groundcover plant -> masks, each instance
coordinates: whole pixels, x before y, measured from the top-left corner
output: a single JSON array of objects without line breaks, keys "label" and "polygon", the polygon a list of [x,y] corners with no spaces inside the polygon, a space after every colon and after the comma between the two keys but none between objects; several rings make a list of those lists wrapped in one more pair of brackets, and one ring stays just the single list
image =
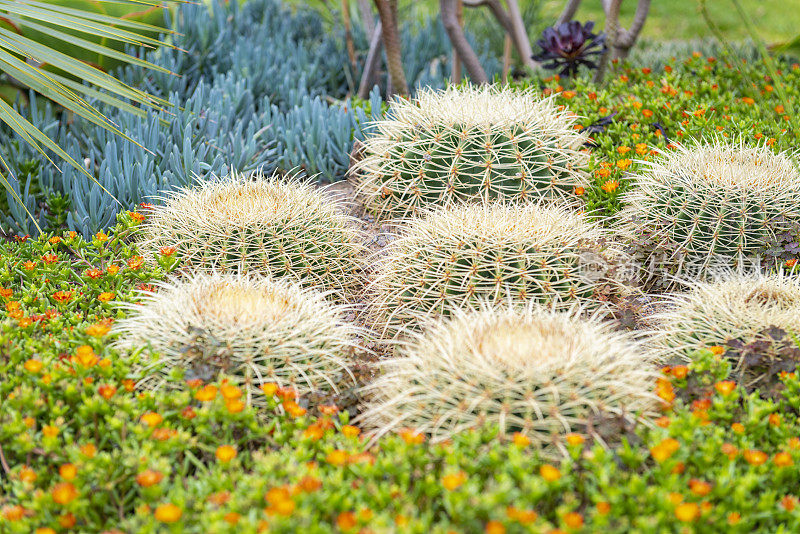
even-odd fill
[{"label": "groundcover plant", "polygon": [[[351,14],[271,0],[183,4],[169,11],[170,47],[133,53],[181,77],[124,67],[113,71],[120,81],[174,105],[142,117],[92,101],[139,146],[31,95],[10,103],[99,180],[94,186],[67,166],[60,172],[13,131],[0,126],[0,163],[12,189],[0,201],[0,526],[2,534],[334,532],[349,533],[787,533],[800,532],[800,241],[798,136],[799,59],[744,44],[700,42],[642,47],[630,60],[607,60],[602,77],[590,70],[619,38],[593,34],[591,61],[580,61],[580,46],[547,40],[550,57],[567,47],[574,66],[563,75],[516,66],[502,82],[502,42],[467,11],[464,35],[431,17],[437,9],[400,9],[396,40],[385,43],[389,62],[399,57],[411,94],[385,99],[387,72],[375,71],[369,101],[355,96],[375,35],[363,3],[353,2]],[[470,49],[495,81],[487,87],[452,78],[451,38],[471,76]],[[81,3],[51,2],[66,17]],[[377,2],[384,22],[392,2]],[[518,31],[507,49],[519,50]]]}]

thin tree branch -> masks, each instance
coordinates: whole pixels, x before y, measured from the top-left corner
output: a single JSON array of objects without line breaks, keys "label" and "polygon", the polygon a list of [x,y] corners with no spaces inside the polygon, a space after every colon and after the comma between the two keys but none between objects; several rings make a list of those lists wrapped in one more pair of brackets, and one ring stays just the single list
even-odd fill
[{"label": "thin tree branch", "polygon": [[391,94],[408,95],[409,91],[403,67],[401,47],[397,16],[397,0],[374,0],[377,9],[382,23],[382,28],[383,43],[386,54],[388,69],[391,81]]},{"label": "thin tree branch", "polygon": [[[619,16],[621,0],[610,0],[610,4],[606,13],[606,25],[605,29],[607,48],[600,60],[598,67],[595,73],[594,80],[597,83],[602,82],[609,59],[615,47],[617,36],[619,29]],[[607,0],[603,0],[604,6]]]},{"label": "thin tree branch", "polygon": [[651,0],[639,0],[631,27],[627,30],[621,30],[617,39],[616,48],[620,49],[624,49],[624,53],[619,57],[625,57],[630,48],[634,45],[644,25],[649,12]]},{"label": "thin tree branch", "polygon": [[376,25],[373,16],[371,4],[369,0],[357,0],[357,6],[359,10],[359,14],[366,33],[367,39],[371,41],[375,30]]},{"label": "thin tree branch", "polygon": [[512,26],[510,18],[508,14],[499,0],[462,0],[464,5],[467,7],[474,8],[483,6],[487,6],[504,29],[510,33],[512,30]]}]

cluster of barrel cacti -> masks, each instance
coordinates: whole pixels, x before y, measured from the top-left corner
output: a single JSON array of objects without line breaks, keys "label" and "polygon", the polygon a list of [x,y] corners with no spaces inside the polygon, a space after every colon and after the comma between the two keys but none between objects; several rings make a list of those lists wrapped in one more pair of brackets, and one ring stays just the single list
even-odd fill
[{"label": "cluster of barrel cacti", "polygon": [[[142,225],[142,246],[153,252],[170,245],[179,249],[188,273],[131,309],[129,318],[118,323],[123,347],[149,346],[141,367],[143,383],[155,385],[189,377],[207,378],[221,371],[245,383],[250,401],[266,381],[305,392],[336,393],[355,384],[352,369],[364,339],[381,342],[391,355],[377,366],[378,379],[359,388],[363,403],[361,420],[379,434],[407,426],[439,440],[480,424],[496,424],[503,434],[522,432],[544,450],[559,449],[566,433],[578,433],[602,443],[615,439],[615,430],[648,415],[653,405],[654,362],[687,354],[699,345],[721,345],[772,326],[800,332],[795,312],[800,293],[797,279],[784,275],[738,275],[714,282],[713,267],[742,268],[742,259],[757,252],[790,221],[800,221],[800,178],[793,155],[774,154],[769,147],[720,143],[683,147],[665,153],[634,176],[615,232],[589,219],[580,209],[575,189],[587,186],[585,136],[576,131],[574,115],[524,90],[467,87],[421,92],[414,101],[394,101],[385,119],[375,125],[351,171],[359,201],[379,220],[395,219],[390,243],[370,258],[354,219],[329,195],[291,177],[236,176],[172,194]],[[608,310],[632,288],[629,268],[648,251],[624,249],[642,232],[654,237],[660,248],[675,251],[658,265],[671,275],[690,273],[689,264],[697,267],[693,293],[669,298],[652,320],[656,330],[646,343],[611,326]],[[355,328],[345,318],[355,316],[365,324]]]}]

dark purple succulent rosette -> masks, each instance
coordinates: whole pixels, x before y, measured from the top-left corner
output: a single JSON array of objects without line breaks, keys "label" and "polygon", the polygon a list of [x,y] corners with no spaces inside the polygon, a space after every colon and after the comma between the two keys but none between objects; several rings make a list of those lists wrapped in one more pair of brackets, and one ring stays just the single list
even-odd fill
[{"label": "dark purple succulent rosette", "polygon": [[596,34],[592,33],[594,22],[590,21],[583,25],[577,21],[570,21],[561,24],[557,27],[549,27],[544,30],[537,44],[543,50],[538,54],[533,55],[533,59],[542,63],[544,68],[551,70],[560,69],[559,75],[573,76],[581,65],[593,69],[597,68],[596,58],[605,52],[605,33]]}]

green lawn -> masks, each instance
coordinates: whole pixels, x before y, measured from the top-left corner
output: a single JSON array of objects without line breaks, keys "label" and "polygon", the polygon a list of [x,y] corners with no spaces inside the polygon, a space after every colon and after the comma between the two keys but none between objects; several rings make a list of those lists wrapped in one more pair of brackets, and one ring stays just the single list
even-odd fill
[{"label": "green lawn", "polygon": [[[699,0],[652,0],[650,13],[642,35],[652,39],[675,40],[709,37],[713,36],[699,11]],[[800,0],[739,0],[755,24],[762,39],[771,44],[788,39],[800,33]],[[715,21],[727,38],[734,40],[745,39],[748,35],[730,0],[708,0],[709,8]],[[604,17],[600,0],[584,0],[576,18],[581,21],[594,20],[602,27]],[[426,11],[438,8],[438,0],[400,0],[401,7],[407,14],[409,9]],[[542,15],[553,20],[557,17],[566,0],[541,0],[543,6]],[[623,27],[630,23],[637,5],[637,0],[622,0]],[[522,8],[539,0],[519,0]],[[324,0],[315,0],[311,3],[322,5]],[[335,5],[339,3],[329,0],[325,3]],[[289,0],[298,4],[298,0]]]}]

